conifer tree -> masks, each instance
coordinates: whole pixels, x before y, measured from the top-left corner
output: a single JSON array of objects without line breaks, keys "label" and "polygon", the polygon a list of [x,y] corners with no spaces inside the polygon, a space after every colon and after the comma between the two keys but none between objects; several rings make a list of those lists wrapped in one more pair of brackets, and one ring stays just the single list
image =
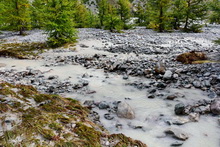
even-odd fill
[{"label": "conifer tree", "polygon": [[53,47],[58,47],[63,45],[67,43],[75,42],[76,40],[76,31],[74,28],[74,21],[72,16],[73,16],[74,11],[72,10],[74,3],[74,1],[68,0],[48,0],[46,7],[45,13],[46,15],[46,22],[45,29],[48,33],[49,36],[48,41],[49,45]]},{"label": "conifer tree", "polygon": [[171,18],[168,10],[169,10],[171,4],[171,0],[149,0],[148,2],[150,14],[150,27],[155,29],[159,31],[159,32],[163,32],[164,30],[169,29],[170,25],[170,22]]},{"label": "conifer tree", "polygon": [[4,7],[3,10],[3,15],[6,17],[2,17],[2,18],[4,22],[4,27],[8,29],[13,30],[19,31],[20,36],[21,35],[25,35],[24,34],[25,29],[29,29],[30,27],[31,22],[30,15],[31,14],[29,1],[27,0],[2,0],[1,4],[2,6],[0,7]]},{"label": "conifer tree", "polygon": [[117,14],[117,10],[113,5],[108,3],[108,7],[107,12],[108,12],[105,19],[104,24],[105,29],[107,29],[111,31],[112,32],[116,32],[114,31],[121,32],[119,31],[123,28],[122,21],[120,19],[120,18]]},{"label": "conifer tree", "polygon": [[100,22],[100,26],[103,27],[104,25],[104,21],[107,14],[108,8],[109,3],[108,2],[107,0],[100,0],[98,3],[98,13]]},{"label": "conifer tree", "polygon": [[118,13],[122,22],[123,22],[123,28],[125,29],[127,28],[126,23],[128,23],[129,20],[131,16],[131,2],[130,4],[129,0],[118,0]]},{"label": "conifer tree", "polygon": [[184,16],[184,12],[187,5],[186,2],[186,0],[174,0],[172,4],[172,9],[173,25],[174,29],[179,29],[181,25],[182,21],[183,23]]},{"label": "conifer tree", "polygon": [[184,29],[187,33],[188,31],[199,32],[202,26],[201,27],[200,22],[206,18],[208,8],[206,3],[205,0],[186,0],[186,7],[184,13],[184,20],[185,18],[184,24],[185,22]]},{"label": "conifer tree", "polygon": [[220,24],[220,0],[213,0],[210,4],[211,13],[210,20],[211,23],[215,23]]}]

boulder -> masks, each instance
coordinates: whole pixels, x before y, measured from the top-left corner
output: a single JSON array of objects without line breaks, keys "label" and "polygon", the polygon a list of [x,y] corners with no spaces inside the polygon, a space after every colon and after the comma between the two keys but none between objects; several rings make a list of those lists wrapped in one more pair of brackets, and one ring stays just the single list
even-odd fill
[{"label": "boulder", "polygon": [[181,140],[185,141],[186,140],[189,138],[187,134],[184,132],[176,128],[170,128],[164,131],[166,134],[170,134],[174,136],[173,137],[178,139]]},{"label": "boulder", "polygon": [[214,100],[211,104],[210,108],[212,113],[218,115],[220,115],[220,98],[218,98]]},{"label": "boulder", "polygon": [[168,80],[170,80],[171,79],[173,74],[172,71],[168,70],[167,70],[164,75],[163,78],[163,79]]},{"label": "boulder", "polygon": [[130,119],[134,119],[135,117],[135,112],[134,111],[129,104],[125,102],[122,102],[118,104],[117,115],[118,117]]},{"label": "boulder", "polygon": [[181,115],[185,114],[185,105],[182,103],[177,104],[175,105],[175,109],[174,110],[176,115]]},{"label": "boulder", "polygon": [[158,74],[164,74],[166,69],[164,64],[162,62],[158,62],[155,67],[155,73]]}]

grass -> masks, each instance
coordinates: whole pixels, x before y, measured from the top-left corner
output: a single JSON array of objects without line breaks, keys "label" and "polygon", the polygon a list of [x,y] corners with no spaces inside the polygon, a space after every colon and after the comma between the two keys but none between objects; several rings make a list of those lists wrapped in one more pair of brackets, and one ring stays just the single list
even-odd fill
[{"label": "grass", "polygon": [[[25,85],[13,85],[6,83],[0,83],[0,94],[4,95],[6,96],[0,99],[0,111],[2,116],[1,118],[3,123],[1,125],[5,125],[4,122],[5,116],[11,113],[19,118],[19,123],[13,122],[13,130],[5,130],[3,135],[0,138],[0,144],[7,147],[14,146],[35,146],[42,147],[46,146],[65,147],[76,147],[80,146],[97,147],[101,146],[101,137],[107,137],[114,142],[116,142],[115,146],[121,147],[125,145],[142,145],[139,147],[147,147],[139,141],[135,141],[123,135],[117,135],[112,136],[106,135],[107,130],[99,131],[104,129],[94,123],[88,118],[89,110],[81,105],[79,102],[70,98],[64,98],[57,95],[42,94],[37,91],[34,87]],[[7,101],[8,96],[12,100],[9,102]],[[16,139],[17,137],[22,140]],[[13,90],[16,89],[16,92]],[[119,142],[120,144],[116,143]]]},{"label": "grass", "polygon": [[219,39],[212,41],[215,43],[220,45],[220,38],[217,38]]},{"label": "grass", "polygon": [[34,43],[14,43],[0,44],[0,56],[12,57],[20,59],[30,59],[31,56],[36,57],[37,57],[38,54],[43,52],[43,50],[48,48],[47,44],[45,43],[40,43],[36,42]]}]

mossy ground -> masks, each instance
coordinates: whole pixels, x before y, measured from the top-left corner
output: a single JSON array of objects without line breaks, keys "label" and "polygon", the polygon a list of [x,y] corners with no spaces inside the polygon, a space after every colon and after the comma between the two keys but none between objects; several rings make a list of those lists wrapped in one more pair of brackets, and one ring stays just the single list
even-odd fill
[{"label": "mossy ground", "polygon": [[202,52],[198,52],[192,51],[193,52],[184,53],[180,55],[177,56],[176,60],[184,64],[191,64],[196,61],[198,61],[207,60],[207,56],[203,53]]},{"label": "mossy ground", "polygon": [[0,56],[15,57],[13,58],[24,59],[30,59],[30,57],[36,57],[38,54],[43,52],[43,50],[48,48],[47,44],[45,43],[41,43],[35,42],[37,43],[6,43],[0,44]]},{"label": "mossy ground", "polygon": [[1,127],[4,128],[6,121],[6,117],[11,114],[16,115],[19,119],[16,121],[11,121],[12,129],[3,129],[3,134],[0,135],[0,144],[7,147],[10,146],[46,146],[69,147],[80,147],[84,146],[91,147],[97,147],[102,146],[102,138],[107,138],[113,145],[111,146],[123,147],[132,146],[145,147],[147,146],[139,141],[133,140],[121,134],[105,135],[109,133],[105,131],[100,132],[94,128],[104,129],[95,124],[90,120],[88,118],[89,110],[81,105],[79,102],[70,98],[63,98],[57,95],[53,95],[43,94],[39,93],[34,87],[25,85],[13,85],[6,83],[0,83],[0,95],[4,95],[0,99],[0,115]]}]

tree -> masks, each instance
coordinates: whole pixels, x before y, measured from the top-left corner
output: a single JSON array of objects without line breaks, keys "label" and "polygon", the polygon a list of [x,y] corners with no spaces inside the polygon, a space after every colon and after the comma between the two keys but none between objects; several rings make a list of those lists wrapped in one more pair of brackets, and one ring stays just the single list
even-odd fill
[{"label": "tree", "polygon": [[1,5],[4,5],[0,7],[4,7],[2,12],[5,17],[2,17],[2,18],[4,22],[4,27],[9,29],[19,31],[20,36],[21,35],[24,35],[25,28],[26,29],[30,28],[31,20],[30,14],[31,14],[29,1],[27,0],[2,0]]},{"label": "tree", "polygon": [[126,23],[128,23],[129,19],[130,21],[131,13],[131,2],[130,4],[129,0],[118,0],[118,13],[122,22],[123,22],[123,28],[125,29],[127,28]]},{"label": "tree", "polygon": [[148,2],[150,14],[150,27],[155,29],[159,31],[160,32],[164,32],[162,31],[166,30],[170,28],[170,23],[169,23],[171,19],[170,15],[168,10],[169,10],[171,4],[171,0],[149,0]]},{"label": "tree", "polygon": [[104,24],[105,29],[107,29],[111,31],[112,32],[116,32],[114,31],[121,32],[119,31],[123,28],[122,25],[122,20],[121,22],[120,18],[117,14],[117,10],[113,5],[109,4],[108,3],[108,7],[107,12],[108,12],[105,19]]},{"label": "tree", "polygon": [[109,4],[107,0],[100,0],[98,3],[98,14],[100,22],[100,26],[103,27],[104,25],[104,20],[107,14],[108,9],[107,11],[108,7]]},{"label": "tree", "polygon": [[31,16],[32,24],[33,28],[43,28],[44,25],[45,27],[45,13],[47,2],[47,0],[34,0],[32,3],[32,11]]},{"label": "tree", "polygon": [[200,25],[201,21],[205,19],[208,11],[207,3],[206,5],[205,0],[186,0],[186,7],[184,13],[185,23],[184,27],[184,31],[189,32],[187,31],[199,32],[202,26]]},{"label": "tree", "polygon": [[47,4],[46,5],[45,16],[46,14],[46,23],[45,27],[44,27],[49,36],[48,38],[48,42],[51,47],[58,47],[63,45],[67,43],[71,43],[76,41],[76,31],[74,28],[74,20],[72,16],[73,16],[74,11],[72,10],[74,3],[74,1],[68,0],[48,0]]},{"label": "tree", "polygon": [[187,5],[186,2],[186,0],[174,0],[172,4],[172,9],[173,25],[174,29],[179,29],[181,25],[182,21],[183,23],[184,16],[184,12]]},{"label": "tree", "polygon": [[134,16],[138,18],[137,19],[136,23],[141,26],[141,25],[148,25],[148,23],[146,24],[147,20],[146,22],[147,18],[146,6],[145,8],[144,5],[140,2],[139,1],[135,7],[135,9]]},{"label": "tree", "polygon": [[210,21],[211,23],[215,23],[220,24],[220,1],[218,0],[213,0],[210,4],[210,8],[211,12]]}]

